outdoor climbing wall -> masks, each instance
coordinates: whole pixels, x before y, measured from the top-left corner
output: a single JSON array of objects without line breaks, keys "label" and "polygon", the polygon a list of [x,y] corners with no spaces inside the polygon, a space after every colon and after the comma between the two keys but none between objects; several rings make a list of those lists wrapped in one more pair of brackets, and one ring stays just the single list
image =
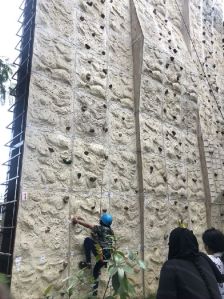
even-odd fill
[{"label": "outdoor climbing wall", "polygon": [[[222,1],[170,1],[100,0],[88,1],[56,0],[50,1],[38,0],[34,47],[21,186],[21,200],[19,209],[12,281],[12,289],[16,298],[38,299],[43,297],[42,291],[52,282],[59,289],[63,279],[77,271],[79,261],[83,259],[82,241],[90,232],[79,225],[71,225],[70,216],[75,213],[91,223],[98,223],[100,213],[106,210],[114,215],[113,228],[118,236],[122,237],[121,246],[123,250],[137,250],[147,263],[146,274],[136,273],[135,278],[139,298],[156,290],[161,266],[166,257],[169,231],[181,220],[194,230],[199,238],[210,222],[222,227],[223,182],[224,178],[223,133],[223,14]],[[106,275],[102,274],[101,290],[106,285]]]}]

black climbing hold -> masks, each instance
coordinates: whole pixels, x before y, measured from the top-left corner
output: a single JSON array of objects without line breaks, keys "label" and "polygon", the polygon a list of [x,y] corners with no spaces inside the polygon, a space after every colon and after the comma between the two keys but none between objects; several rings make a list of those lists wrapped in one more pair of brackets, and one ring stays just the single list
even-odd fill
[{"label": "black climbing hold", "polygon": [[105,2],[105,0],[101,0],[101,3],[104,4]]},{"label": "black climbing hold", "polygon": [[90,153],[88,151],[84,151],[84,154],[87,155]]},{"label": "black climbing hold", "polygon": [[186,179],[184,177],[183,180],[182,178],[183,182],[186,182]]},{"label": "black climbing hold", "polygon": [[171,35],[171,31],[168,31],[168,34]]},{"label": "black climbing hold", "polygon": [[49,152],[53,153],[54,151],[54,149],[50,147],[48,148]]},{"label": "black climbing hold", "polygon": [[112,89],[112,84],[109,84],[109,89]]},{"label": "black climbing hold", "polygon": [[123,122],[125,119],[125,117],[122,117]]},{"label": "black climbing hold", "polygon": [[202,41],[205,45],[206,41],[205,40]]},{"label": "black climbing hold", "polygon": [[103,127],[103,131],[106,132],[108,132],[108,128]]},{"label": "black climbing hold", "polygon": [[105,103],[103,106],[106,110],[107,106]]},{"label": "black climbing hold", "polygon": [[159,208],[156,208],[156,211],[159,212]]},{"label": "black climbing hold", "polygon": [[154,168],[152,167],[154,166],[150,166],[150,173],[152,173]]},{"label": "black climbing hold", "polygon": [[177,80],[178,82],[181,77],[181,75],[179,73],[177,76]]},{"label": "black climbing hold", "polygon": [[85,44],[85,48],[88,49],[90,49],[90,46],[87,44]]},{"label": "black climbing hold", "polygon": [[94,5],[93,4],[92,0],[91,2],[89,1],[87,1],[87,4],[90,6]]},{"label": "black climbing hold", "polygon": [[91,177],[88,179],[92,182],[95,182],[97,178],[95,177]]},{"label": "black climbing hold", "polygon": [[169,39],[168,42],[171,43],[171,39]]},{"label": "black climbing hold", "polygon": [[213,68],[216,68],[216,66],[217,65],[213,64]]},{"label": "black climbing hold", "polygon": [[211,44],[214,44],[214,41],[211,41]]},{"label": "black climbing hold", "polygon": [[91,64],[93,62],[90,60],[88,60],[88,63]]},{"label": "black climbing hold", "polygon": [[116,177],[114,180],[115,184],[118,180]]},{"label": "black climbing hold", "polygon": [[169,91],[168,90],[167,88],[165,91],[165,95],[167,95]]},{"label": "black climbing hold", "polygon": [[105,16],[102,12],[101,16],[104,20]]},{"label": "black climbing hold", "polygon": [[219,91],[219,87],[217,87],[215,89],[217,93]]},{"label": "black climbing hold", "polygon": [[184,207],[186,211],[188,208],[188,206],[187,206]]},{"label": "black climbing hold", "polygon": [[177,155],[176,155],[178,159],[181,159],[181,156]]},{"label": "black climbing hold", "polygon": [[72,128],[69,126],[67,126],[66,129],[68,131]]},{"label": "black climbing hold", "polygon": [[95,131],[92,127],[89,131],[90,133],[94,133]]},{"label": "black climbing hold", "polygon": [[174,57],[172,55],[170,58],[171,61],[174,61]]},{"label": "black climbing hold", "polygon": [[164,108],[163,111],[165,113],[168,111]]},{"label": "black climbing hold", "polygon": [[192,179],[192,180],[195,184],[197,181],[197,179],[193,178]]},{"label": "black climbing hold", "polygon": [[103,31],[104,27],[102,24],[100,27]]},{"label": "black climbing hold", "polygon": [[123,134],[119,133],[119,137],[122,137],[122,135]]},{"label": "black climbing hold", "polygon": [[63,163],[69,165],[72,163],[72,160],[67,158],[63,158]]},{"label": "black climbing hold", "polygon": [[107,69],[103,69],[104,74],[107,74]]},{"label": "black climbing hold", "polygon": [[102,209],[103,213],[106,213],[107,211],[107,209]]},{"label": "black climbing hold", "polygon": [[153,13],[156,14],[156,9],[155,10],[154,8]]},{"label": "black climbing hold", "polygon": [[164,66],[168,69],[169,68],[169,64],[168,63]]},{"label": "black climbing hold", "polygon": [[128,206],[124,206],[124,210],[128,211],[129,209],[129,207]]},{"label": "black climbing hold", "polygon": [[219,175],[216,173],[214,173],[214,176],[217,177]]},{"label": "black climbing hold", "polygon": [[86,73],[86,77],[87,81],[90,81],[91,77],[92,76],[88,73],[87,75]]},{"label": "black climbing hold", "polygon": [[183,70],[183,67],[181,65],[180,70]]},{"label": "black climbing hold", "polygon": [[136,195],[138,192],[138,190],[135,190]]},{"label": "black climbing hold", "polygon": [[203,32],[203,35],[205,35],[205,32]]},{"label": "black climbing hold", "polygon": [[175,120],[178,118],[176,116],[172,116],[174,121]]},{"label": "black climbing hold", "polygon": [[176,132],[174,131],[172,131],[172,135],[175,136],[176,134]]},{"label": "black climbing hold", "polygon": [[174,201],[174,205],[177,205],[177,201]]},{"label": "black climbing hold", "polygon": [[105,160],[108,160],[108,156],[106,155],[104,156]]},{"label": "black climbing hold", "polygon": [[162,152],[162,148],[160,147],[158,147],[159,152]]},{"label": "black climbing hold", "polygon": [[107,53],[104,51],[102,51],[102,55],[105,55]]},{"label": "black climbing hold", "polygon": [[176,93],[174,93],[174,97],[176,97]]},{"label": "black climbing hold", "polygon": [[85,19],[82,15],[80,18],[81,21],[84,21]]},{"label": "black climbing hold", "polygon": [[49,233],[50,231],[50,227],[48,227],[45,229],[45,233]]},{"label": "black climbing hold", "polygon": [[167,21],[169,20],[165,19],[165,23],[169,22]]},{"label": "black climbing hold", "polygon": [[95,37],[96,35],[96,33],[94,31],[92,34],[92,37]]},{"label": "black climbing hold", "polygon": [[77,173],[78,180],[79,179],[81,178],[81,173]]},{"label": "black climbing hold", "polygon": [[165,182],[167,182],[167,180],[166,176],[163,176],[164,183]]},{"label": "black climbing hold", "polygon": [[68,203],[69,199],[69,196],[64,196],[63,198],[63,202],[66,203]]},{"label": "black climbing hold", "polygon": [[179,143],[180,147],[182,144],[180,141]]},{"label": "black climbing hold", "polygon": [[87,106],[85,105],[84,106],[83,105],[81,109],[84,113],[87,109]]},{"label": "black climbing hold", "polygon": [[177,49],[173,49],[173,52],[176,53],[178,52]]}]

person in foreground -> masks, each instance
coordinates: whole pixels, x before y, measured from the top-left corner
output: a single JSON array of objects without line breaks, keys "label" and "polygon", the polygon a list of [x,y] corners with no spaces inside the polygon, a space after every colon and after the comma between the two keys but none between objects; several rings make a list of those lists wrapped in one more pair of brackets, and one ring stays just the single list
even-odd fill
[{"label": "person in foreground", "polygon": [[168,259],[163,266],[161,271],[158,291],[156,299],[221,299],[217,283],[217,279],[222,279],[221,274],[215,271],[218,269],[211,263],[205,254],[199,252],[198,242],[193,232],[185,228],[178,227],[171,232],[169,240],[169,248]]},{"label": "person in foreground", "polygon": [[97,296],[98,284],[99,284],[98,280],[100,275],[100,271],[103,266],[107,266],[107,263],[111,256],[111,252],[113,240],[114,233],[111,227],[112,223],[112,216],[107,213],[103,213],[100,218],[100,225],[96,225],[88,223],[79,217],[72,216],[72,220],[73,224],[79,224],[87,228],[91,229],[91,237],[86,237],[84,241],[85,260],[79,263],[80,268],[87,268],[91,269],[91,252],[97,259],[96,263],[93,269],[93,275],[95,282],[93,288],[93,296]]},{"label": "person in foreground", "polygon": [[[213,261],[217,268],[221,273],[222,274],[224,274],[224,234],[220,231],[214,228],[210,228],[203,233],[202,238],[204,243],[205,249],[207,253],[209,258]],[[222,299],[224,299],[224,283],[219,283],[218,287],[221,295]]]}]

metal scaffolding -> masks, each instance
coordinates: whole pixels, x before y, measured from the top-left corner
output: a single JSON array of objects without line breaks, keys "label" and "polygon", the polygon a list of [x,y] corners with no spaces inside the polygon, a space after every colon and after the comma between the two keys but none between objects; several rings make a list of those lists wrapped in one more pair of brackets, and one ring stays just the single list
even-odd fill
[{"label": "metal scaffolding", "polygon": [[16,49],[19,53],[13,64],[17,65],[17,70],[12,78],[16,81],[16,86],[12,92],[12,95],[16,98],[13,104],[8,110],[13,113],[13,119],[7,127],[12,131],[12,138],[4,145],[10,148],[9,160],[2,164],[8,166],[7,179],[2,185],[6,186],[3,203],[0,203],[1,208],[3,213],[2,224],[0,228],[0,272],[5,274],[10,278],[11,276],[13,260],[13,254],[15,238],[17,218],[18,206],[19,206],[21,169],[22,163],[24,139],[25,135],[26,119],[29,91],[29,86],[31,70],[35,22],[36,4],[36,0],[24,0],[20,6],[21,14],[18,21],[21,25],[17,33],[17,35],[20,39],[16,47]]}]

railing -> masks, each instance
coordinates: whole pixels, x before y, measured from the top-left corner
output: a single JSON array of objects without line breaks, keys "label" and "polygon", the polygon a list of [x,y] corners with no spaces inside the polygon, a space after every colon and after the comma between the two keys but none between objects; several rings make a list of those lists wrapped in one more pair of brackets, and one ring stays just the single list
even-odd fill
[{"label": "railing", "polygon": [[7,179],[1,184],[6,186],[5,192],[0,203],[1,224],[0,227],[0,272],[5,274],[9,277],[11,277],[16,226],[17,222],[17,213],[19,204],[20,190],[20,183],[24,141],[26,124],[27,104],[28,104],[29,86],[32,60],[34,33],[36,5],[36,0],[24,0],[21,5],[20,8],[22,12],[18,21],[22,25],[16,35],[20,37],[20,40],[15,48],[19,53],[14,63],[18,67],[16,73],[11,77],[17,82],[12,94],[15,98],[13,105],[8,110],[13,113],[13,121],[6,127],[12,131],[12,139],[4,145],[10,148],[10,152],[9,159],[2,164],[8,166]]}]

